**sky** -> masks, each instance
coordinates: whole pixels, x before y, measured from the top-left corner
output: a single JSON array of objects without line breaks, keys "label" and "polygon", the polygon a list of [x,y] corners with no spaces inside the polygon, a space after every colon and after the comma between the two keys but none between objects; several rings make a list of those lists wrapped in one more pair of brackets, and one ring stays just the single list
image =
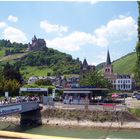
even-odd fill
[{"label": "sky", "polygon": [[112,62],[113,61],[125,55],[134,51],[137,41],[137,29],[138,7],[136,1],[93,1],[89,0],[83,1],[72,1],[21,1],[4,1],[0,1],[0,39],[7,39],[13,42],[26,43],[31,42],[32,37],[35,35],[39,38],[45,39],[47,47],[56,49],[63,52],[70,54],[75,58],[79,57],[82,62],[86,57],[88,64],[96,65],[106,61],[107,51],[109,49]]}]

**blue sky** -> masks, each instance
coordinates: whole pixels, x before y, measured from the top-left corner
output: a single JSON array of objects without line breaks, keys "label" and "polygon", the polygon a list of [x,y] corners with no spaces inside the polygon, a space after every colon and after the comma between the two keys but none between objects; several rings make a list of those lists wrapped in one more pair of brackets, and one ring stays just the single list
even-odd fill
[{"label": "blue sky", "polygon": [[48,47],[57,49],[72,55],[75,58],[79,57],[82,61],[85,57],[89,64],[97,64],[106,61],[107,48],[108,50],[109,48],[112,61],[130,52],[134,51],[137,40],[137,24],[138,10],[136,1],[120,1],[116,2],[112,1],[106,1],[92,2],[90,0],[83,2],[78,2],[54,1],[32,2],[34,1],[26,2],[28,1],[22,2],[19,1],[15,2],[0,2],[0,39],[7,39],[18,42],[26,43],[30,42],[34,34],[39,38],[44,38],[46,41]]}]

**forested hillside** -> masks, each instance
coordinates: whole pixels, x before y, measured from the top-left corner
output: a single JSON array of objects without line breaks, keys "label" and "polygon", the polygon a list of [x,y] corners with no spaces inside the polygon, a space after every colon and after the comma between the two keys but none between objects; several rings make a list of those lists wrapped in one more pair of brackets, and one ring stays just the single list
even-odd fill
[{"label": "forested hillside", "polygon": [[[29,51],[27,50],[28,46],[27,44],[17,43],[11,43],[10,41],[6,40],[0,40],[0,64],[2,65],[6,63],[7,62],[11,63],[19,67],[21,72],[24,76],[26,78],[30,77],[28,76],[33,76],[33,74],[36,74],[38,76],[48,75],[67,74],[78,74],[80,69],[80,61],[77,59],[73,59],[71,55],[64,53],[61,52],[57,50],[51,49],[53,48],[44,47],[41,49],[37,51]],[[37,74],[36,72],[37,70]]]}]

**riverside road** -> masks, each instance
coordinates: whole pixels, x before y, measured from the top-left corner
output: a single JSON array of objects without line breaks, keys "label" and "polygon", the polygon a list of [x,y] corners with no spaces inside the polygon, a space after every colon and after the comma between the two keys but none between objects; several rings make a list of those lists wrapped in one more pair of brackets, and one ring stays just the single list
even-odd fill
[{"label": "riverside road", "polygon": [[[116,111],[114,110],[118,111],[122,111],[126,110],[126,106],[121,104],[116,105],[114,104],[115,105],[111,104],[106,104],[102,105],[88,105],[88,110],[92,110],[101,111],[101,110],[108,111],[106,110],[111,111]],[[55,105],[53,106],[44,105],[43,108],[45,109],[50,107],[51,109],[51,107],[54,108],[52,107],[62,109],[76,110],[74,109],[81,110],[85,110],[85,105],[80,105],[68,104],[64,104],[59,102],[55,102]]]},{"label": "riverside road", "polygon": [[[98,111],[105,110],[103,111],[107,110],[110,111],[108,110],[113,111],[124,111],[128,109],[126,108],[140,108],[140,100],[135,99],[130,97],[129,97],[125,99],[125,105],[123,104],[110,104],[94,105],[88,105],[88,110],[94,110]],[[73,109],[83,110],[85,109],[85,105],[80,105],[68,104],[64,104],[59,102],[55,102],[54,106],[46,106],[45,104],[44,108],[53,107],[62,109],[66,109],[75,110]]]}]

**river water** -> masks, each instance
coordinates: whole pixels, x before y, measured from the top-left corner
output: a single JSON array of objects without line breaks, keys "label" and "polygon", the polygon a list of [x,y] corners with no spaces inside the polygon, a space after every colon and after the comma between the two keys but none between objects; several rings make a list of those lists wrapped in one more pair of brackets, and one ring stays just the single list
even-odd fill
[{"label": "river water", "polygon": [[96,139],[100,138],[101,139],[108,138],[131,139],[140,139],[140,130],[138,129],[119,129],[109,129],[85,128],[67,127],[63,128],[65,127],[54,126],[50,126],[44,125],[33,128],[25,127],[27,128],[22,128],[22,129],[14,124],[9,124],[1,123],[0,125],[0,129],[11,131],[21,132],[34,134],[43,135],[53,136],[70,137],[77,138],[92,139]]}]

